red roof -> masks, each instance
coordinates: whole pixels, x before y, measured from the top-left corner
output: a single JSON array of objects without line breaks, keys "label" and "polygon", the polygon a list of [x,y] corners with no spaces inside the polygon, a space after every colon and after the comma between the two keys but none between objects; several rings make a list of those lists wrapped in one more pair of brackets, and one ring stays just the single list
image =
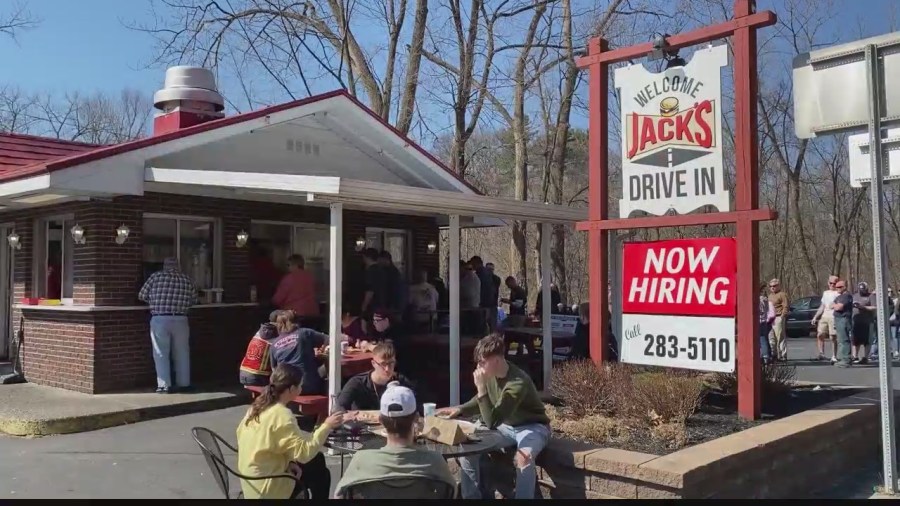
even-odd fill
[{"label": "red roof", "polygon": [[6,133],[0,133],[0,179],[16,179],[21,168],[37,164],[41,164],[99,149],[101,145],[82,143],[29,135]]},{"label": "red roof", "polygon": [[179,130],[110,146],[102,146],[63,141],[52,139],[18,135],[9,135],[13,137],[27,139],[34,143],[46,145],[48,151],[54,149],[53,153],[27,160],[24,156],[25,163],[4,165],[3,134],[0,134],[0,181],[4,182],[56,171],[162,143],[227,126],[259,118],[282,111],[336,97],[343,96],[388,128],[391,132],[405,140],[408,144],[477,194],[482,193],[460,177],[429,152],[403,134],[346,91],[341,89],[326,93],[237,115],[222,118]]}]

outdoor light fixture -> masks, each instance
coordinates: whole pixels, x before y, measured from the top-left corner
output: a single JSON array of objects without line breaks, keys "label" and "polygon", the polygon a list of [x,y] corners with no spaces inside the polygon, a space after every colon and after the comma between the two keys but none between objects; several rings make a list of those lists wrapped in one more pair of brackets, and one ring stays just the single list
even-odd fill
[{"label": "outdoor light fixture", "polygon": [[366,239],[361,236],[356,239],[355,244],[356,251],[360,252],[361,251],[366,247]]},{"label": "outdoor light fixture", "polygon": [[436,252],[437,248],[437,243],[434,241],[430,241],[427,245],[427,250],[428,254],[433,254]]},{"label": "outdoor light fixture", "polygon": [[662,59],[666,59],[666,70],[676,67],[682,67],[686,65],[685,60],[678,55],[678,49],[671,47],[668,41],[669,34],[656,34],[653,39],[653,49],[648,56],[649,60],[653,61]]},{"label": "outdoor light fixture", "polygon": [[241,230],[237,235],[236,242],[236,247],[240,248],[244,247],[247,243],[249,239],[249,234],[245,230]]},{"label": "outdoor light fixture", "polygon": [[116,235],[115,242],[120,245],[124,244],[127,240],[130,233],[130,229],[124,224],[116,229]]},{"label": "outdoor light fixture", "polygon": [[7,237],[7,239],[10,247],[15,250],[20,250],[21,248],[20,236],[14,231]]},{"label": "outdoor light fixture", "polygon": [[84,244],[86,240],[85,237],[85,230],[77,224],[70,229],[71,236],[75,244]]}]

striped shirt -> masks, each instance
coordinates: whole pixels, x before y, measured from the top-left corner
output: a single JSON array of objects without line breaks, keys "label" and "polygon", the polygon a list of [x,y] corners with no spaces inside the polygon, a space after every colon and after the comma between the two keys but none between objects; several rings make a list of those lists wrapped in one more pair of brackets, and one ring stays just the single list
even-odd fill
[{"label": "striped shirt", "polygon": [[196,289],[192,280],[186,275],[176,270],[163,270],[152,274],[144,284],[139,293],[139,299],[149,304],[152,315],[185,315],[191,306],[197,302]]}]

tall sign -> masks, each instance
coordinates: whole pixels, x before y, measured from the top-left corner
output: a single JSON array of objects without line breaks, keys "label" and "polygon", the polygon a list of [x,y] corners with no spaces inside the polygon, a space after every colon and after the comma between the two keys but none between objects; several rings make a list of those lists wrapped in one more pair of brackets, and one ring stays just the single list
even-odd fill
[{"label": "tall sign", "polygon": [[725,190],[722,135],[721,68],[728,64],[728,46],[720,45],[695,51],[689,63],[683,67],[670,68],[660,73],[651,73],[640,63],[615,69],[615,83],[621,92],[623,194],[620,204],[620,216],[628,218],[635,210],[659,216],[672,213],[685,214],[705,206],[714,206],[719,212],[729,211],[729,193]]},{"label": "tall sign", "polygon": [[[738,387],[738,412],[744,418],[755,419],[761,416],[761,366],[758,333],[758,223],[776,218],[775,211],[759,207],[757,108],[758,95],[757,36],[759,28],[775,25],[778,19],[772,11],[755,12],[754,0],[735,0],[732,19],[641,44],[613,49],[600,37],[589,40],[587,55],[577,58],[577,66],[587,71],[589,79],[589,220],[578,224],[578,229],[588,232],[588,264],[590,276],[590,358],[601,363],[607,358],[609,253],[610,231],[734,223],[736,232],[729,260],[723,242],[707,272],[705,257],[680,264],[680,257],[664,256],[655,244],[645,252],[625,251],[631,277],[623,283],[627,287],[638,278],[636,290],[621,333],[632,337],[621,350],[630,360],[701,369],[736,371]],[[614,73],[622,107],[622,135],[623,185],[619,219],[609,217],[609,121],[610,73],[618,63],[631,65]],[[726,45],[708,47],[710,42],[730,37],[733,57],[735,174],[732,206],[725,190],[723,167],[721,68],[728,63]],[[652,53],[668,57],[670,69],[652,74],[637,63]],[[685,303],[689,288],[691,300],[699,300],[703,279],[707,279],[703,310],[729,314],[691,314],[690,303]],[[723,294],[715,291],[724,287],[717,274],[719,262],[728,260],[729,289],[724,304],[718,304]],[[689,63],[681,65],[673,55],[688,46],[698,46]],[[692,318],[711,318],[702,325],[721,325],[721,328],[688,328]],[[664,313],[671,297],[680,314]],[[683,286],[682,303],[677,303],[678,290]],[[691,212],[703,207],[719,212]],[[646,212],[649,216],[632,217],[636,211]],[[649,279],[644,287],[641,277]]]},{"label": "tall sign", "polygon": [[736,259],[735,241],[731,238],[707,238],[628,243],[624,245],[624,267],[622,289],[622,336],[620,340],[620,360],[629,363],[720,372],[735,371]]}]

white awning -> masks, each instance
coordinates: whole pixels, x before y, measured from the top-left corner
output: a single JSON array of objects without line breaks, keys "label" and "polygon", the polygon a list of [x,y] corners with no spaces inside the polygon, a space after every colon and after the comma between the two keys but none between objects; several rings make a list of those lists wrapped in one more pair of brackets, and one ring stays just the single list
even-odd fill
[{"label": "white awning", "polygon": [[475,217],[484,217],[550,223],[573,223],[587,219],[587,209],[522,201],[471,194],[325,176],[311,176],[249,172],[218,171],[152,167],[145,169],[145,189],[149,191],[172,191],[172,185],[183,186],[181,193],[188,193],[191,188],[209,188],[228,189],[232,194],[253,193],[294,197],[301,197],[311,204],[343,203],[346,208],[398,213],[408,212],[438,216],[455,215]]}]

